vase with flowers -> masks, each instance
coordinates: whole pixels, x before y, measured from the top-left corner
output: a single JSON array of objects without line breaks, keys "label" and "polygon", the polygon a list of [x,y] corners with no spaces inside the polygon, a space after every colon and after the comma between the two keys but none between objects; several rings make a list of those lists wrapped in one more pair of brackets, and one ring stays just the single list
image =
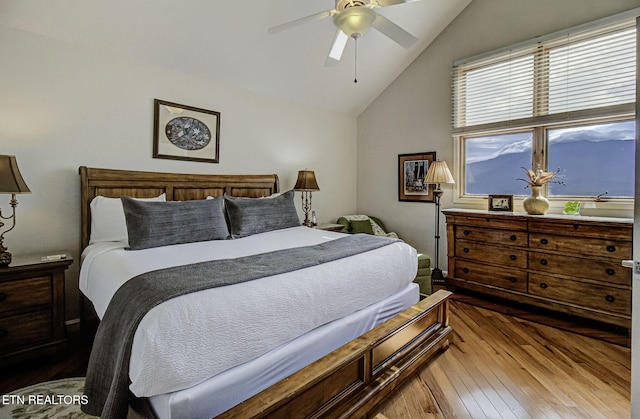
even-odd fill
[{"label": "vase with flowers", "polygon": [[537,164],[536,171],[524,168],[522,168],[529,179],[517,179],[524,181],[531,190],[531,194],[523,200],[523,207],[528,214],[537,215],[544,215],[548,210],[550,205],[548,199],[541,194],[541,190],[546,183],[555,183],[562,184],[564,183],[554,178],[560,173],[560,169],[558,169],[554,172],[548,172],[541,169]]}]

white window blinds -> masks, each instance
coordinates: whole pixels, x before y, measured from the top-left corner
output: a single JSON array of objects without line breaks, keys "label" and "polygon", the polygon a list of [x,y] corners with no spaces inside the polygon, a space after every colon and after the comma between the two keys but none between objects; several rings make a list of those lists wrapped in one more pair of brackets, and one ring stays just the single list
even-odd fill
[{"label": "white window blinds", "polygon": [[635,99],[636,49],[635,18],[627,18],[610,23],[594,25],[587,29],[580,28],[549,36],[478,57],[453,63],[453,132],[457,133],[540,125],[544,123],[633,113]]}]

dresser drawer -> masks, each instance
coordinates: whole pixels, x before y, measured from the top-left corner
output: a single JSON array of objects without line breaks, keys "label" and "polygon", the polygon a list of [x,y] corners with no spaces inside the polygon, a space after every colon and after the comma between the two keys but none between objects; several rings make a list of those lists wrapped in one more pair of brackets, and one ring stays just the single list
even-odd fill
[{"label": "dresser drawer", "polygon": [[511,290],[526,293],[527,289],[527,272],[511,268],[509,269],[496,267],[458,259],[456,262],[454,276],[459,279],[467,280]]},{"label": "dresser drawer", "polygon": [[455,231],[455,238],[459,239],[486,242],[493,243],[501,245],[502,244],[519,247],[527,247],[528,241],[528,237],[526,231],[515,231],[496,229],[490,229],[472,226],[458,226]]},{"label": "dresser drawer", "polygon": [[539,252],[529,252],[529,268],[535,271],[559,274],[579,278],[590,279],[600,281],[604,284],[614,284],[626,286],[631,286],[631,270],[621,266],[621,261],[610,261],[587,258],[582,258]]},{"label": "dresser drawer", "polygon": [[512,230],[527,231],[527,221],[523,220],[512,220],[505,216],[493,218],[489,217],[457,216],[456,214],[455,219],[455,225],[475,226],[485,228],[508,230]]},{"label": "dresser drawer", "polygon": [[613,240],[631,240],[632,234],[632,224],[610,225],[612,224],[600,225],[597,223],[593,223],[577,221],[573,222],[568,221],[556,222],[548,220],[529,220],[529,231],[554,234],[564,234],[572,236],[584,236],[598,238],[607,238]]},{"label": "dresser drawer", "polygon": [[583,237],[563,236],[541,233],[529,233],[529,247],[532,249],[551,250],[566,253],[573,253],[581,255],[589,255],[615,259],[619,262],[624,259],[632,259],[632,242],[626,241],[618,241],[606,239],[587,238]]},{"label": "dresser drawer", "polygon": [[588,308],[629,315],[631,314],[631,290],[626,289],[622,289],[575,281],[537,274],[529,274],[529,293],[562,302],[565,302]]},{"label": "dresser drawer", "polygon": [[35,343],[48,340],[52,338],[52,329],[51,310],[45,309],[20,315],[4,317],[0,318],[0,352],[4,352],[26,346],[31,346]]},{"label": "dresser drawer", "polygon": [[482,262],[501,265],[506,267],[527,268],[527,254],[526,250],[522,250],[483,243],[463,240],[457,240],[455,244],[455,253],[456,257]]},{"label": "dresser drawer", "polygon": [[47,276],[42,276],[20,280],[0,282],[0,314],[6,313],[11,311],[40,305],[51,304],[53,299],[52,292],[51,277]]}]

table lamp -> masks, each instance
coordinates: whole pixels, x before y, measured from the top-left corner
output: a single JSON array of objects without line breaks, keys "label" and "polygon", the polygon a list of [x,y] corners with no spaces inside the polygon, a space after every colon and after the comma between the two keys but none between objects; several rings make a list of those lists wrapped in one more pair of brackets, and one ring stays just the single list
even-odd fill
[{"label": "table lamp", "polygon": [[309,214],[311,207],[312,191],[320,191],[313,171],[304,169],[298,172],[298,177],[294,189],[296,191],[301,191],[302,193],[301,200],[302,198],[302,208],[305,214],[305,218],[303,224],[308,227],[312,227],[313,225],[309,218]]},{"label": "table lamp", "polygon": [[[4,216],[0,209],[0,266],[8,266],[11,262],[11,255],[7,250],[3,243],[4,238],[4,234],[12,230],[16,224],[15,209],[18,203],[16,199],[16,194],[31,193],[20,173],[15,156],[9,155],[0,155],[0,194],[11,194],[11,199],[10,204],[12,208],[12,214],[9,216]],[[2,230],[6,224],[1,220],[11,221],[11,227],[3,231]]]}]

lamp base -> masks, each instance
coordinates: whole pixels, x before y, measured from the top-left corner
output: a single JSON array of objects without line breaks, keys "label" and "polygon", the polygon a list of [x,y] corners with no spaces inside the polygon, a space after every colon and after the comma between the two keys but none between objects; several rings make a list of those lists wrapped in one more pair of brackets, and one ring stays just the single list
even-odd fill
[{"label": "lamp base", "polygon": [[12,254],[6,251],[2,251],[1,253],[0,251],[0,267],[5,267],[7,266],[11,263],[12,259]]},{"label": "lamp base", "polygon": [[445,285],[446,283],[446,279],[443,274],[442,270],[438,268],[434,268],[431,274],[431,278],[432,284],[437,285]]}]

